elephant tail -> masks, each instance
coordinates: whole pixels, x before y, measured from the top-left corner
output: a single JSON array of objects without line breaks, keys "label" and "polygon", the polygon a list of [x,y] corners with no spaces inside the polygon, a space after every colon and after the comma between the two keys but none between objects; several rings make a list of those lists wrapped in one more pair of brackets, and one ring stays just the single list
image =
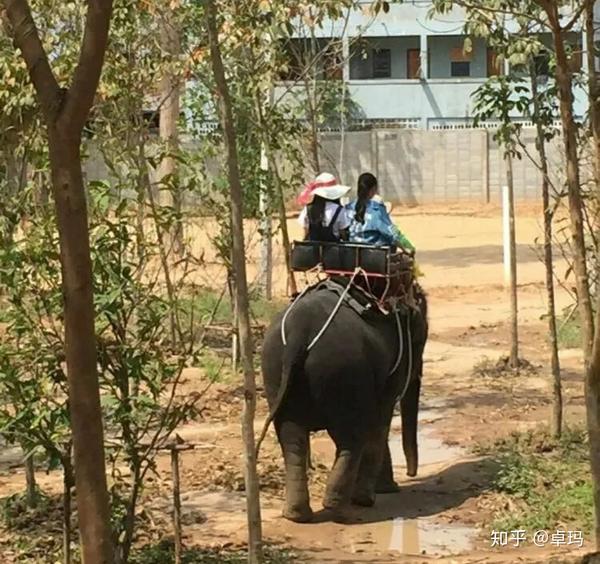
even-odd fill
[{"label": "elephant tail", "polygon": [[264,423],[263,428],[256,444],[256,458],[270,426],[282,405],[289,387],[293,373],[299,366],[303,364],[307,353],[307,348],[304,342],[299,341],[296,343],[292,341],[284,345],[282,359],[282,372],[280,385],[277,396],[268,416]]}]

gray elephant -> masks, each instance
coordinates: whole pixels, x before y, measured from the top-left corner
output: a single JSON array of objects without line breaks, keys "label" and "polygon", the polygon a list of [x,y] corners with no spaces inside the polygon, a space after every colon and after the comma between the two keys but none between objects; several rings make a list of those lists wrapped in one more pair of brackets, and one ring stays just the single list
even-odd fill
[{"label": "gray elephant", "polygon": [[293,521],[306,523],[312,519],[307,480],[307,468],[310,432],[326,429],[336,446],[335,462],[329,476],[323,506],[333,512],[333,517],[342,519],[350,503],[365,506],[374,505],[376,492],[389,491],[393,477],[387,441],[395,404],[400,396],[404,452],[409,476],[416,475],[418,463],[417,438],[417,420],[422,368],[423,351],[427,337],[427,306],[425,296],[421,294],[419,311],[404,307],[399,317],[374,312],[361,315],[344,301],[333,317],[331,312],[342,303],[339,294],[324,288],[309,292],[276,318],[266,333],[262,351],[262,368],[265,390],[285,464],[286,498],[283,516]]}]

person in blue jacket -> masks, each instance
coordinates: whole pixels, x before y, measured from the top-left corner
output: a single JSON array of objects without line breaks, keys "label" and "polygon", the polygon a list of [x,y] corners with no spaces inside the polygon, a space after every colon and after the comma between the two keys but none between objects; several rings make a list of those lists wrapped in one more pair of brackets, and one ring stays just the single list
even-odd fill
[{"label": "person in blue jacket", "polygon": [[347,215],[351,221],[349,235],[349,242],[369,244],[376,246],[397,246],[414,255],[416,249],[410,241],[393,223],[383,202],[377,198],[378,190],[377,178],[372,173],[362,173],[358,180],[357,199],[347,205]]}]

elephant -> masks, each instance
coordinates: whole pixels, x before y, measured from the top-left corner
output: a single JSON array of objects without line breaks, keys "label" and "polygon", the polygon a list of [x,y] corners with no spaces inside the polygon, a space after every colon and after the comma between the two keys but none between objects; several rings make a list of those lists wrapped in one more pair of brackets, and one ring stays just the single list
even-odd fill
[{"label": "elephant", "polygon": [[332,512],[334,519],[344,519],[350,504],[368,507],[374,505],[376,493],[393,490],[393,475],[388,444],[388,435],[396,401],[400,398],[403,444],[409,477],[416,475],[418,466],[417,421],[424,349],[427,336],[427,302],[424,293],[419,292],[418,309],[402,306],[400,316],[377,312],[361,315],[340,298],[336,292],[323,289],[309,292],[275,317],[265,334],[262,350],[262,372],[265,392],[285,464],[285,500],[283,517],[295,522],[309,522],[313,517],[309,496],[307,474],[310,432],[326,430],[336,446],[335,462],[328,478],[323,507]]}]

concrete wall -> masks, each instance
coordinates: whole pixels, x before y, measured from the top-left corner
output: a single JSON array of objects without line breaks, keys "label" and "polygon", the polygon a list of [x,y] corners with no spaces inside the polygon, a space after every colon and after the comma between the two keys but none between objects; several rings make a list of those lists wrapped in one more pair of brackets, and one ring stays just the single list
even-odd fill
[{"label": "concrete wall", "polygon": [[[502,151],[493,139],[493,132],[479,129],[434,131],[399,129],[381,129],[377,130],[349,132],[344,135],[343,161],[340,167],[341,137],[340,133],[322,133],[321,170],[334,172],[344,183],[354,187],[361,172],[371,172],[378,177],[382,193],[387,200],[408,205],[435,202],[474,200],[500,203],[502,187],[506,182],[506,169]],[[540,199],[541,178],[538,169],[524,153],[522,160],[514,159],[515,196],[520,200]],[[109,169],[93,146],[87,151],[90,155],[84,165],[87,180],[111,180]],[[560,187],[562,167],[562,139],[556,138],[547,149],[553,182]],[[532,156],[536,155],[534,129],[522,129],[522,139]],[[209,163],[209,169],[216,175],[220,169],[217,161]],[[286,170],[286,163],[282,162],[279,169]]]},{"label": "concrete wall", "polygon": [[[331,133],[322,135],[322,156],[323,168],[336,172],[344,183],[354,186],[360,173],[370,171],[378,177],[382,193],[387,200],[408,205],[437,201],[474,200],[500,202],[502,187],[506,182],[506,169],[502,152],[493,139],[493,133],[485,130],[461,130],[433,131],[391,129],[363,132],[350,132],[345,135],[344,158],[341,168],[339,161],[341,135]],[[538,169],[524,154],[522,159],[514,161],[515,195],[520,200],[540,198],[541,178]],[[549,157],[555,182],[559,181],[561,168],[560,139],[555,139],[548,149]],[[523,130],[523,138],[531,155],[535,156],[534,129]]]},{"label": "concrete wall", "polygon": [[424,120],[423,127],[427,124],[426,120],[432,118],[463,118],[472,116],[472,95],[485,80],[465,78],[463,79],[432,79],[427,81],[409,80],[400,82],[391,80],[350,81],[349,90],[353,99],[362,109],[366,117],[373,119],[383,119],[412,118]]}]

